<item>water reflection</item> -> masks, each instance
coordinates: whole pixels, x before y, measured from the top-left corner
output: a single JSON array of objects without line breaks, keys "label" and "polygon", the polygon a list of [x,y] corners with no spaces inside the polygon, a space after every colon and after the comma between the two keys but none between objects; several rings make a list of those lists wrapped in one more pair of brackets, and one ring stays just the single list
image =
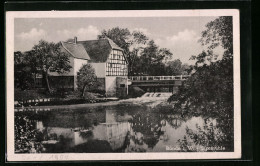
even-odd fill
[{"label": "water reflection", "polygon": [[[55,153],[76,152],[80,153],[87,152],[91,153],[98,152],[157,152],[180,151],[190,151],[189,146],[195,147],[193,151],[199,151],[197,147],[200,146],[204,147],[211,146],[227,146],[223,144],[225,137],[220,136],[221,129],[215,119],[207,119],[200,117],[189,117],[174,113],[164,113],[139,106],[132,106],[118,105],[116,106],[89,108],[73,110],[68,109],[58,110],[52,110],[48,112],[15,112],[15,122],[16,144],[15,149],[17,153]],[[221,151],[226,151],[222,149]]]},{"label": "water reflection", "polygon": [[[183,138],[184,139],[179,139],[178,142],[180,146],[181,151],[198,152],[196,151],[207,152],[228,151],[232,151],[234,150],[233,141],[233,132],[234,131],[230,130],[226,132],[222,129],[223,125],[218,122],[218,120],[210,118],[206,118],[201,125],[196,124],[194,130],[194,128],[186,127],[186,133]],[[225,126],[226,129],[229,126]]]}]

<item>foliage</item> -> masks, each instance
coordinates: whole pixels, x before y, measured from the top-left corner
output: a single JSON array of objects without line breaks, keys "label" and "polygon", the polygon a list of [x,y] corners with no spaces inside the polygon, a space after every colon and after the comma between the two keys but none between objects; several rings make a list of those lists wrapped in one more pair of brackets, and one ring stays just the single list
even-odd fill
[{"label": "foliage", "polygon": [[15,151],[19,153],[28,153],[41,152],[43,149],[43,145],[42,147],[41,142],[44,139],[41,137],[42,133],[41,132],[34,128],[32,121],[29,120],[27,116],[23,115],[19,115],[21,116],[15,116]]},{"label": "foliage", "polygon": [[98,39],[99,39],[107,37],[111,39],[120,47],[127,51],[128,51],[129,47],[129,43],[130,44],[128,40],[129,40],[131,35],[130,31],[126,28],[125,29],[123,28],[116,27],[111,29],[110,29],[106,31],[107,30],[103,30],[101,33],[101,35],[98,35]]},{"label": "foliage", "polygon": [[[184,108],[189,111],[194,113],[217,118],[221,120],[228,121],[225,125],[231,131],[226,131],[226,135],[233,135],[233,126],[231,122],[233,119],[233,55],[233,50],[232,17],[220,17],[210,22],[206,26],[207,30],[203,31],[201,39],[199,41],[204,45],[208,46],[206,51],[204,51],[197,56],[194,56],[191,58],[197,61],[193,67],[194,72],[191,76],[179,90],[177,94],[172,95],[169,99],[170,102],[175,101],[174,109],[180,110]],[[217,61],[212,61],[213,54],[214,50],[218,46],[222,46],[225,50],[224,54],[222,59]]]},{"label": "foliage", "polygon": [[96,102],[96,97],[94,93],[88,92],[85,91],[84,94],[84,98],[86,101],[91,103]]},{"label": "foliage", "polygon": [[33,77],[34,76],[30,73],[35,73],[35,72],[34,68],[30,64],[31,61],[27,60],[28,54],[21,53],[20,51],[16,51],[18,52],[14,52],[14,76],[15,80],[14,81],[15,87],[20,88],[23,90],[31,88],[34,82]]},{"label": "foliage", "polygon": [[56,72],[60,74],[63,73],[70,71],[71,66],[69,64],[69,56],[65,53],[60,50],[60,43],[56,44],[51,42],[50,43],[46,41],[42,40],[40,40],[38,44],[33,46],[32,50],[28,51],[24,53],[19,52],[19,51],[14,53],[15,71],[15,85],[16,85],[22,89],[27,89],[32,86],[33,83],[34,85],[34,81],[36,78],[36,74],[43,74],[49,92],[52,92],[49,84],[48,77],[49,72]]},{"label": "foliage", "polygon": [[212,119],[205,119],[204,121],[204,125],[202,126],[198,126],[200,125],[196,124],[196,129],[194,130],[187,127],[186,128],[186,134],[182,140],[180,138],[178,141],[182,151],[214,151],[212,152],[219,151],[234,151],[233,146],[232,141],[233,143],[233,138],[230,138],[230,133],[229,135],[224,132],[223,133],[223,128],[217,125],[213,125],[213,123]]},{"label": "foliage", "polygon": [[88,90],[88,91],[92,89],[97,83],[97,79],[94,68],[89,64],[84,64],[86,65],[83,65],[77,73],[77,86],[79,91],[81,91],[82,95],[82,97],[84,97],[85,91]]},{"label": "foliage", "polygon": [[[229,48],[233,45],[232,38],[232,32],[229,31],[231,25],[232,28],[232,20],[228,17],[221,17],[217,19],[208,23],[206,26],[208,29],[202,32],[202,37],[200,40],[204,45],[208,43],[208,50],[203,52],[197,56],[193,56],[192,59],[197,60],[193,68],[195,71],[185,84],[185,86],[182,86],[179,93],[171,98],[169,101],[178,100],[178,104],[182,104],[185,103],[187,107],[198,107],[208,105],[216,105],[226,103],[230,103],[227,105],[233,105],[232,100],[233,102],[233,52],[231,48]],[[213,56],[213,50],[217,45],[221,45],[225,50],[225,55],[221,60],[217,61],[210,61],[210,63],[207,61],[209,57]],[[227,33],[220,33],[225,32]]]},{"label": "foliage", "polygon": [[107,37],[113,40],[117,45],[125,50],[124,54],[128,62],[128,67],[129,75],[161,75],[165,73],[164,71],[165,67],[165,63],[172,58],[172,54],[169,49],[164,48],[160,48],[156,45],[154,41],[149,39],[143,32],[139,31],[133,31],[132,33],[126,28],[122,28],[116,27],[111,29],[102,31],[98,38],[103,38]]},{"label": "foliage", "polygon": [[15,89],[14,90],[14,95],[15,93],[14,100],[17,101],[22,101],[35,99],[48,98],[52,98],[53,96],[45,92],[47,91],[43,89],[36,89],[26,90],[22,90],[17,88]]},{"label": "foliage", "polygon": [[136,73],[138,73],[140,75],[165,75],[165,64],[172,56],[172,54],[169,49],[163,48],[159,48],[159,46],[157,46],[153,40],[150,40],[147,45],[148,46],[144,47],[142,51],[140,52],[139,63],[136,64],[137,68]]},{"label": "foliage", "polygon": [[210,113],[211,115],[216,114],[223,113],[219,116],[227,116],[232,117],[233,111],[232,113],[233,99],[233,68],[227,60],[224,60],[213,63],[209,66],[204,64],[202,67],[198,68],[196,72],[191,76],[179,90],[179,93],[175,94],[176,95],[171,96],[170,101],[176,100],[178,102],[174,105],[176,109],[180,108],[181,109],[184,103],[186,108],[188,108],[196,112],[200,110],[204,114]]},{"label": "foliage", "polygon": [[48,78],[49,72],[56,72],[60,74],[62,73],[69,72],[71,68],[68,54],[65,54],[67,53],[61,51],[61,48],[60,43],[56,44],[52,42],[49,43],[49,42],[42,40],[40,40],[38,44],[33,46],[32,52],[32,56],[35,56],[36,60],[36,63],[39,70],[42,71],[43,76],[46,81],[47,89],[48,87],[49,92],[51,92],[51,87],[50,87]]},{"label": "foliage", "polygon": [[188,74],[187,70],[189,69],[189,65],[185,64],[183,65],[181,61],[179,59],[175,59],[177,60],[169,61],[166,65],[166,70],[165,68],[166,75],[181,75]]},{"label": "foliage", "polygon": [[[138,61],[138,53],[146,43],[148,39],[148,37],[143,33],[139,31],[133,31],[132,33],[128,30],[130,29],[124,28],[114,27],[114,28],[107,30],[103,30],[101,33],[101,35],[98,35],[98,39],[105,38],[107,37],[111,39],[120,47],[124,49],[124,54],[128,62],[129,74],[132,75],[135,71],[136,70],[135,65]],[[132,46],[132,50],[130,49]]]},{"label": "foliage", "polygon": [[202,45],[204,45],[208,46],[208,50],[212,50],[217,47],[220,46],[224,48],[225,50],[223,58],[226,59],[233,58],[233,33],[232,29],[233,27],[232,20],[232,16],[222,16],[210,22],[206,25],[207,29],[206,30],[202,32],[202,38],[198,41],[200,41]]},{"label": "foliage", "polygon": [[131,86],[130,85],[129,90],[128,96],[133,97],[133,98],[140,97],[144,94],[145,94],[145,91],[138,87],[135,87]]},{"label": "foliage", "polygon": [[150,72],[151,67],[152,63],[154,67],[156,63],[155,61],[156,55],[156,54],[158,50],[158,46],[156,45],[155,44],[153,40],[151,40],[150,42],[149,40],[147,47],[144,48],[141,53],[140,60],[140,65],[138,73],[148,74],[148,72]]}]

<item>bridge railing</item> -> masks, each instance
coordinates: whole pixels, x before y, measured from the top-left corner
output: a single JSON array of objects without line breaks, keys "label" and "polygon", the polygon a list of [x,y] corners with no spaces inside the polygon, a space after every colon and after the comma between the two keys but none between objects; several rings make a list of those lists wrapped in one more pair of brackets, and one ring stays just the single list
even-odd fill
[{"label": "bridge railing", "polygon": [[155,80],[185,80],[189,77],[191,76],[189,75],[180,75],[176,76],[129,76],[129,79],[133,81],[148,81],[152,80],[150,81]]}]

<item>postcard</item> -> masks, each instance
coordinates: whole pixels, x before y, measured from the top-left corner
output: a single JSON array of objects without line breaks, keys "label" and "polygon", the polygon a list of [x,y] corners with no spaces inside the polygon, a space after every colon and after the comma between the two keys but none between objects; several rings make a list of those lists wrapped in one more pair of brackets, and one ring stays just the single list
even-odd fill
[{"label": "postcard", "polygon": [[83,11],[6,11],[6,88],[7,101],[6,105],[7,133],[7,161],[40,161],[119,160],[164,160],[187,159],[233,159],[241,158],[241,111],[240,78],[240,49],[239,10],[231,9],[212,9],[208,10],[133,10]]}]

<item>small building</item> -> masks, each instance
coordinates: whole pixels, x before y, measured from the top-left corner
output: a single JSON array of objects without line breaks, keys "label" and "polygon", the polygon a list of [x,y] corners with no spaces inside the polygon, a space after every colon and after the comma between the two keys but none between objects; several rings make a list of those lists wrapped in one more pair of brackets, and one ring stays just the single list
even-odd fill
[{"label": "small building", "polygon": [[69,73],[59,74],[55,72],[50,72],[49,75],[51,87],[57,88],[72,89],[77,90],[77,73],[81,67],[85,64],[91,64],[95,71],[97,78],[101,84],[99,88],[101,90],[103,90],[108,97],[124,97],[127,93],[128,65],[126,58],[124,54],[124,50],[115,44],[112,40],[108,38],[96,40],[81,41],[77,41],[76,36],[72,42],[61,42],[61,50],[69,54],[70,65],[72,66]]}]

